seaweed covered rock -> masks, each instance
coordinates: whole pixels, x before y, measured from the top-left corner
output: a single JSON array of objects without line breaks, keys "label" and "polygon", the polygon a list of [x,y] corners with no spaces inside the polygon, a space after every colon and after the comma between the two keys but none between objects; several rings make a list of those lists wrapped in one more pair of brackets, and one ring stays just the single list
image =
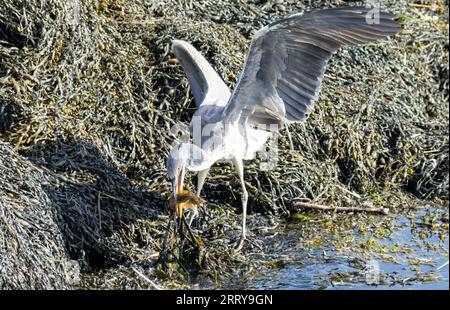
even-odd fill
[{"label": "seaweed covered rock", "polygon": [[0,192],[0,289],[66,289],[77,278],[76,265],[72,265],[66,254],[63,237],[58,225],[54,209],[50,199],[42,187],[49,181],[45,173],[28,160],[17,154],[8,144],[0,143],[0,173],[1,177]]},{"label": "seaweed covered rock", "polygon": [[[174,0],[156,1],[2,0],[0,4],[0,140],[9,143],[21,156],[18,161],[9,161],[9,170],[0,174],[1,202],[9,205],[29,195],[38,195],[28,207],[51,212],[58,219],[43,217],[50,228],[57,223],[61,238],[52,255],[62,255],[64,246],[70,259],[81,261],[82,272],[95,273],[108,267],[121,266],[106,272],[113,278],[131,278],[130,264],[151,260],[159,255],[168,213],[164,208],[170,187],[165,169],[167,155],[175,138],[169,129],[178,122],[187,123],[196,108],[185,75],[171,51],[171,39],[182,39],[190,42],[203,53],[230,88],[234,87],[242,67],[252,34],[270,21],[312,7],[336,6],[336,1],[239,1],[229,0],[182,1]],[[440,200],[448,206],[449,169],[448,68],[448,8],[439,2],[434,6],[411,6],[408,1],[378,1],[382,8],[393,12],[404,30],[393,38],[368,45],[342,49],[331,59],[314,112],[306,122],[289,127],[292,137],[293,151],[283,129],[278,144],[278,162],[274,169],[267,171],[260,170],[260,159],[246,163],[245,173],[249,191],[249,213],[284,214],[296,209],[292,202],[299,199],[340,206],[356,206],[368,201],[381,207],[399,208],[418,198],[424,201]],[[240,205],[238,182],[229,164],[216,164],[203,190],[207,205],[196,227],[209,250],[198,256],[200,269],[221,272],[230,231],[239,231],[239,216],[232,216]],[[24,180],[40,183],[36,191],[18,187]],[[249,223],[250,237],[261,225],[250,216]],[[19,219],[6,218],[5,227],[21,223]],[[42,252],[44,264],[52,264],[48,252]],[[89,287],[103,287],[95,276]],[[46,171],[46,176],[30,173],[35,168]],[[24,237],[31,247],[33,236],[24,232]],[[20,266],[22,258],[18,255],[15,263]],[[193,188],[193,183],[188,177],[187,186]],[[2,206],[3,213],[14,210]],[[15,191],[4,192],[7,186]],[[3,146],[6,155],[10,148]]]},{"label": "seaweed covered rock", "polygon": [[[187,40],[199,48],[228,84],[233,87],[242,65],[252,34],[269,21],[306,8],[305,3],[288,1],[280,8],[279,3],[263,2],[206,1],[187,4],[177,1],[136,2],[118,1],[97,1],[93,4],[72,0],[68,1],[41,1],[40,6],[23,1],[2,1],[2,11],[1,80],[0,99],[20,111],[21,121],[3,137],[29,156],[48,157],[50,149],[36,143],[40,141],[71,143],[81,141],[95,145],[113,167],[126,175],[135,184],[145,185],[159,195],[166,195],[169,185],[165,177],[165,159],[174,139],[168,129],[178,122],[187,122],[195,109],[185,76],[171,52],[171,40],[175,38]],[[291,127],[294,150],[287,155],[288,143],[282,131],[279,161],[275,170],[267,172],[259,170],[259,162],[250,163],[246,170],[250,182],[258,195],[251,195],[255,210],[279,211],[290,205],[291,198],[316,199],[342,204],[340,186],[364,195],[376,195],[385,190],[406,190],[424,198],[448,198],[448,106],[445,101],[448,96],[448,28],[444,25],[447,12],[439,7],[429,11],[411,10],[406,3],[401,1],[388,7],[402,21],[404,30],[394,38],[366,46],[347,48],[339,52],[331,61],[316,108],[308,121]],[[223,182],[212,180],[206,186],[218,205],[238,187],[223,187]],[[231,173],[228,165],[219,165],[213,169],[219,173]],[[420,39],[418,33],[427,33],[428,39]],[[318,1],[317,6],[328,5]]]}]

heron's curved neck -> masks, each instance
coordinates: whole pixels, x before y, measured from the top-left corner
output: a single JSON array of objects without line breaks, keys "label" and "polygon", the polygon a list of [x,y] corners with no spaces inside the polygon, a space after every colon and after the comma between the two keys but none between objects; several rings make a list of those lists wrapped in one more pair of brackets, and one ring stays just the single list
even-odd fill
[{"label": "heron's curved neck", "polygon": [[211,156],[207,156],[206,152],[195,144],[187,143],[181,143],[179,147],[182,154],[185,154],[184,162],[185,168],[191,171],[200,171],[209,168],[215,161]]}]

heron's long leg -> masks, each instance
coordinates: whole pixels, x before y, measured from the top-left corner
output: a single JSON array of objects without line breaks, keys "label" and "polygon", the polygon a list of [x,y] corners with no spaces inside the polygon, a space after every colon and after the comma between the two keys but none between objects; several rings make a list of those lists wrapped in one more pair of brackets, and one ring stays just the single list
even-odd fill
[{"label": "heron's long leg", "polygon": [[198,175],[197,184],[197,196],[200,196],[201,191],[205,182],[205,180],[208,174],[210,168],[209,168],[199,171]]},{"label": "heron's long leg", "polygon": [[[198,172],[197,185],[197,191],[196,195],[199,196],[200,196],[201,191],[205,182],[205,180],[208,174],[210,168],[208,168]],[[198,216],[198,211],[196,207],[191,214],[188,223],[190,227],[194,219]]]},{"label": "heron's long leg", "polygon": [[292,137],[289,130],[288,125],[289,124],[285,123],[285,126],[287,134],[288,139],[290,146],[290,150],[293,151],[294,149],[292,138]]},{"label": "heron's long leg", "polygon": [[191,226],[194,219],[197,218],[198,214],[198,207],[194,207],[196,208],[192,210],[188,223],[189,227]]},{"label": "heron's long leg", "polygon": [[243,168],[244,168],[242,159],[234,159],[234,161],[235,167],[238,173],[240,182],[241,183],[242,193],[241,199],[242,205],[242,216],[243,214],[242,223],[242,232],[241,239],[238,246],[236,250],[239,251],[242,247],[244,243],[244,241],[246,237],[246,217],[247,209],[248,195],[245,184],[244,177],[244,173]]}]

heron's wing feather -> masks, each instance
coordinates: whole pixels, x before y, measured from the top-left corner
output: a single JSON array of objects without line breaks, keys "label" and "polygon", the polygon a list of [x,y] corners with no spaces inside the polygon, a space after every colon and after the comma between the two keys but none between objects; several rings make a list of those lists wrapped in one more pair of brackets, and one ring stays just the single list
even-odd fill
[{"label": "heron's wing feather", "polygon": [[244,120],[254,124],[268,124],[300,121],[306,118],[318,95],[327,63],[334,52],[342,46],[359,44],[377,40],[396,33],[400,28],[391,15],[369,7],[343,7],[312,11],[301,14],[296,14],[281,20],[272,23],[258,31],[253,38],[243,71],[238,84],[224,111],[223,117],[231,121],[238,119]]},{"label": "heron's wing feather", "polygon": [[189,82],[197,107],[201,105],[215,105],[224,106],[227,102],[230,96],[230,91],[224,82],[208,62],[193,46],[186,42],[181,40],[172,40],[172,48],[176,57],[182,66],[188,78]]}]

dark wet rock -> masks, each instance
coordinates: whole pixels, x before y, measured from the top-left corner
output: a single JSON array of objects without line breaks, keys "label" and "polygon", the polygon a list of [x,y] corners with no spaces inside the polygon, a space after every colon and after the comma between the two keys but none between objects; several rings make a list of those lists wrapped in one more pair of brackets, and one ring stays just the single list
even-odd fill
[{"label": "dark wet rock", "polygon": [[0,173],[1,177],[0,194],[0,289],[62,289],[69,288],[71,283],[76,282],[76,273],[73,272],[76,262],[72,263],[72,268],[66,254],[64,242],[58,223],[57,215],[50,199],[44,189],[49,180],[45,173],[28,160],[19,155],[7,144],[0,142]]}]

